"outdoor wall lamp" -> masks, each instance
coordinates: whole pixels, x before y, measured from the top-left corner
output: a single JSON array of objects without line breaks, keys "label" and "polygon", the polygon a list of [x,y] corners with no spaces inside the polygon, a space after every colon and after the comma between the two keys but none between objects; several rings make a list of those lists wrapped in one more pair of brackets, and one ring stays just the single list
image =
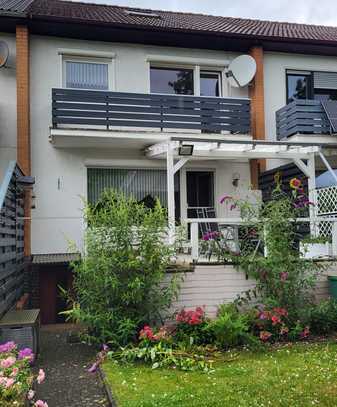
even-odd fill
[{"label": "outdoor wall lamp", "polygon": [[234,173],[232,176],[232,185],[235,187],[237,187],[239,183],[240,178],[240,174],[238,173]]},{"label": "outdoor wall lamp", "polygon": [[194,145],[190,145],[184,144],[186,145],[182,145],[179,147],[178,154],[181,156],[192,156],[194,147]]}]

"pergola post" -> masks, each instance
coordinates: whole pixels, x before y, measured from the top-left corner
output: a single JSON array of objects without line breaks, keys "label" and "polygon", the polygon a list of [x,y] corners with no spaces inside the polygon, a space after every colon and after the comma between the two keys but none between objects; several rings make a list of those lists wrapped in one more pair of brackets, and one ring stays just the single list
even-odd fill
[{"label": "pergola post", "polygon": [[315,154],[310,154],[307,160],[307,164],[304,163],[302,159],[295,159],[293,160],[297,167],[307,176],[308,180],[308,195],[309,201],[313,203],[313,205],[309,205],[310,226],[311,236],[317,236],[317,229],[315,225],[315,220],[312,220],[316,218],[317,210],[317,205],[316,182],[315,159]]},{"label": "pergola post", "polygon": [[[315,154],[312,154],[308,160],[307,162],[308,174],[308,195],[309,201],[313,203],[313,205],[309,205],[309,213],[310,219],[315,219],[316,217],[317,209],[317,205],[316,182],[315,159]],[[317,236],[318,232],[317,228],[315,224],[315,220],[310,222],[310,227],[311,235],[313,236]]]},{"label": "pergola post", "polygon": [[175,204],[174,181],[174,161],[172,143],[168,140],[167,147],[166,157],[167,163],[167,195],[168,217],[168,233],[169,243],[173,245],[175,238]]}]

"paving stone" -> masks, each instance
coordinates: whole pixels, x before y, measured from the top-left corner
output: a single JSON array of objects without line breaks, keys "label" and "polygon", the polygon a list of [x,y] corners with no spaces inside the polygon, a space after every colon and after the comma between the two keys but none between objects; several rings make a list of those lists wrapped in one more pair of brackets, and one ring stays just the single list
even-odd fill
[{"label": "paving stone", "polygon": [[67,343],[68,328],[65,325],[64,329],[57,327],[43,328],[41,331],[41,342],[40,355],[36,364],[38,368],[44,369],[46,373],[46,378],[45,382],[37,387],[37,397],[47,402],[49,407],[94,407],[96,406],[105,407],[109,406],[106,395],[98,374],[88,373],[86,369],[90,366],[95,357],[97,350],[93,347],[79,343]]}]

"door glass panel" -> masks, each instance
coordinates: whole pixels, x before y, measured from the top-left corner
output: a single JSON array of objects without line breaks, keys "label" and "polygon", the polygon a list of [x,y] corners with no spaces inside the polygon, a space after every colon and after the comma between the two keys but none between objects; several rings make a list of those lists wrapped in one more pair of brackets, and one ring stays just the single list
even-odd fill
[{"label": "door glass panel", "polygon": [[221,77],[219,72],[211,72],[201,71],[200,74],[200,95],[203,96],[213,96],[217,97],[220,96],[221,83],[220,79]]},{"label": "door glass panel", "polygon": [[178,94],[193,95],[194,93],[193,70],[191,69],[157,68],[151,67],[150,72],[150,87],[151,93]]}]

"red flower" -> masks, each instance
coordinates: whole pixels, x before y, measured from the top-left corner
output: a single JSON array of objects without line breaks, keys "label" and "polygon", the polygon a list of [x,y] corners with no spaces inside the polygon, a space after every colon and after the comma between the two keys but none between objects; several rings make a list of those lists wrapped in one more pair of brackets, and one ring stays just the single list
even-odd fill
[{"label": "red flower", "polygon": [[274,309],[273,307],[273,312],[279,315],[280,316],[284,316],[284,317],[288,316],[288,313],[286,309],[284,308],[279,307],[275,307]]},{"label": "red flower", "polygon": [[204,319],[205,314],[203,309],[200,307],[198,307],[194,310],[185,311],[184,309],[179,312],[176,317],[176,321],[180,323],[185,323],[189,325],[198,325],[202,323]]},{"label": "red flower", "polygon": [[300,334],[300,338],[303,339],[307,338],[310,334],[310,330],[308,326],[306,326],[302,332]]},{"label": "red flower", "polygon": [[275,315],[273,315],[271,319],[272,323],[272,325],[276,325],[282,322],[281,321],[281,320],[279,316]]},{"label": "red flower", "polygon": [[272,335],[270,332],[266,331],[261,331],[260,334],[260,339],[264,342],[268,341],[269,339]]},{"label": "red flower", "polygon": [[139,335],[139,339],[143,339],[156,340],[155,336],[151,327],[146,325],[146,327],[145,325],[141,331],[140,331]]}]

